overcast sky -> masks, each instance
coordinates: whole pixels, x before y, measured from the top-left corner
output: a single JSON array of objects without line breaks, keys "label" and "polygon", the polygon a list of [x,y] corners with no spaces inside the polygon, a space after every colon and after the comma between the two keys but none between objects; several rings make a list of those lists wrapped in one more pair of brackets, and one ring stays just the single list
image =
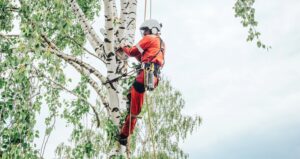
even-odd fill
[{"label": "overcast sky", "polygon": [[[185,113],[192,115],[199,114],[203,119],[203,124],[182,144],[182,148],[189,153],[191,159],[300,159],[300,154],[300,56],[299,52],[300,32],[300,0],[294,0],[282,1],[278,0],[258,0],[255,4],[257,18],[259,22],[258,30],[262,33],[261,39],[273,48],[268,52],[258,48],[253,44],[246,42],[247,31],[234,16],[233,8],[234,0],[153,0],[153,18],[160,20],[163,24],[162,36],[167,46],[166,58],[167,62],[163,71],[167,78],[171,80],[173,86],[182,92],[186,101]],[[57,124],[56,131],[50,138],[45,157],[52,158],[55,145],[66,139],[66,128],[61,124]],[[139,2],[139,15],[138,25],[143,20],[143,3]]]},{"label": "overcast sky", "polygon": [[246,43],[247,30],[245,30],[234,16],[232,8],[235,1],[213,0],[195,0],[191,1],[165,0],[155,2],[154,17],[164,22],[163,36],[167,44],[167,60],[164,72],[171,81],[173,85],[182,92],[186,100],[186,113],[193,114],[199,114],[203,119],[203,124],[183,145],[184,150],[190,154],[190,158],[196,159],[200,158],[207,159],[300,159],[300,153],[300,61],[299,46],[300,40],[300,0],[283,1],[277,0],[258,0],[255,4],[257,18],[259,22],[258,30],[262,32],[262,40],[266,43],[271,45],[272,49],[268,52],[256,48],[254,44]]}]

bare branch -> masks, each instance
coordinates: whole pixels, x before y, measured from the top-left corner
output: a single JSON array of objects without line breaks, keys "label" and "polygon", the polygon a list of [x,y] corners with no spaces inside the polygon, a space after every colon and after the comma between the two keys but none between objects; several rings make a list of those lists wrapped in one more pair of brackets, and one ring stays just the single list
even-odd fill
[{"label": "bare branch", "polygon": [[0,36],[7,39],[12,38],[16,38],[20,36],[19,34],[4,34],[0,33]]},{"label": "bare branch", "polygon": [[20,8],[16,7],[12,6],[14,7],[7,7],[6,6],[5,11],[15,12],[19,12]]},{"label": "bare branch", "polygon": [[[81,66],[87,70],[90,72],[88,73],[92,73],[103,83],[107,82],[106,81],[106,78],[96,69],[92,66],[75,57],[61,52],[56,45],[49,40],[45,35],[41,35],[45,42],[47,43],[49,47],[48,49],[57,56],[63,59],[67,62],[69,63],[71,61]],[[46,49],[45,51],[47,51]]]},{"label": "bare branch", "polygon": [[[49,139],[51,134],[48,134],[47,137],[46,136],[46,131],[45,134],[42,147],[40,156],[41,156],[42,159],[44,154],[44,153]],[[54,120],[52,125],[51,128],[52,130],[54,128],[56,121],[56,116],[54,116]],[[46,137],[46,141],[45,138],[45,136]]]}]

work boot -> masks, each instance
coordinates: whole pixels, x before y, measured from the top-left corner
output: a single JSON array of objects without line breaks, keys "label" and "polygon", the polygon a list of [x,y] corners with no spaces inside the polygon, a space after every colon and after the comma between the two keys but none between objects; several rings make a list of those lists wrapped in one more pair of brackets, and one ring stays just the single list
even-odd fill
[{"label": "work boot", "polygon": [[121,134],[118,136],[118,141],[121,145],[126,146],[127,144],[127,137]]}]

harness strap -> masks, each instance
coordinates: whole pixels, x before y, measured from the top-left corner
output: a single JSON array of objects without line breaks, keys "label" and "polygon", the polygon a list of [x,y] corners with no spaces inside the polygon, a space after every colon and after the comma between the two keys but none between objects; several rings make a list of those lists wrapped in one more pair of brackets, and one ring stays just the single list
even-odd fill
[{"label": "harness strap", "polygon": [[163,54],[163,62],[162,67],[165,63],[164,57],[165,59],[164,52],[164,43],[162,39],[160,38],[162,37],[159,37],[160,41],[160,48],[158,52],[154,55],[150,61],[151,62],[157,57],[160,52]]}]

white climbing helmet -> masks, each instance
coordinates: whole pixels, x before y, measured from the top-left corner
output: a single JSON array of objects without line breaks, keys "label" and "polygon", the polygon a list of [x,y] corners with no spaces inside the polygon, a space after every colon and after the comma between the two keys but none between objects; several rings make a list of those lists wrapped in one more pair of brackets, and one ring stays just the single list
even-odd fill
[{"label": "white climbing helmet", "polygon": [[145,21],[141,24],[140,28],[142,35],[143,36],[144,36],[144,32],[148,30],[150,30],[151,35],[152,34],[156,34],[160,33],[162,26],[162,24],[158,22],[159,21],[152,19],[150,19]]}]

